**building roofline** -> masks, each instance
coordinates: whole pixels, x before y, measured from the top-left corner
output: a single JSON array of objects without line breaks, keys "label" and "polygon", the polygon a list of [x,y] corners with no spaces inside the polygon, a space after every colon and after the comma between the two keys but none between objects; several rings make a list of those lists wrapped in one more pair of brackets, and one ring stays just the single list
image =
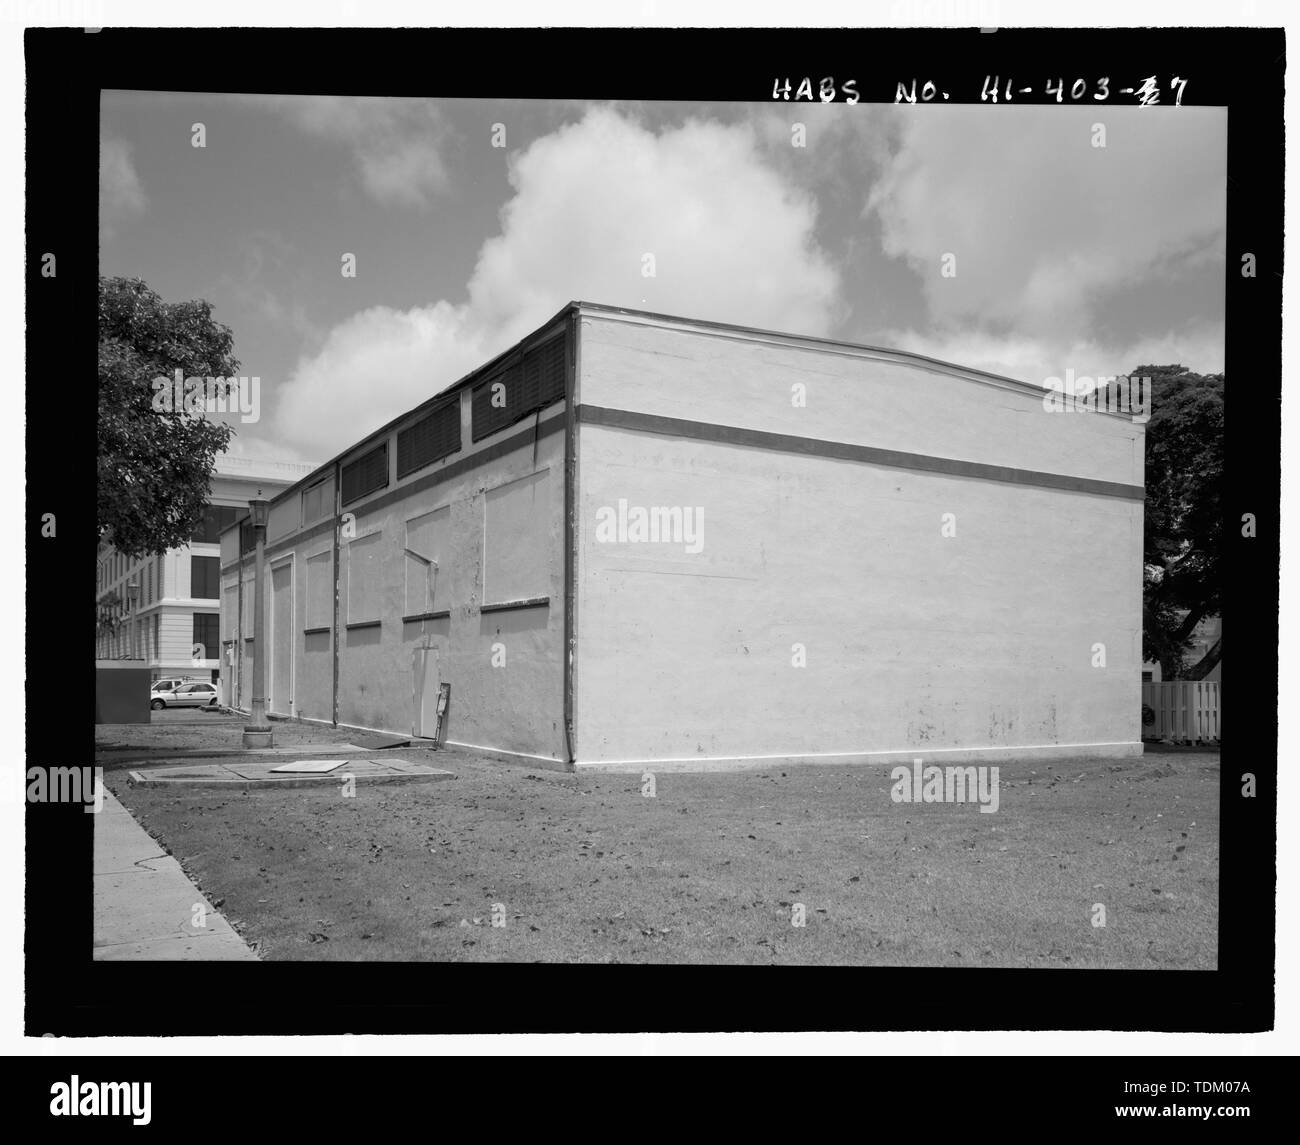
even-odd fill
[{"label": "building roofline", "polygon": [[214,458],[212,476],[254,480],[286,480],[289,474],[310,472],[314,467],[314,463],[237,455],[223,453]]},{"label": "building roofline", "polygon": [[354,441],[326,461],[316,467],[270,499],[274,503],[328,475],[336,464],[373,440],[391,433],[396,427],[422,411],[432,408],[467,387],[493,368],[557,324],[560,320],[573,313],[580,304],[570,301],[549,319],[499,353],[436,392],[422,402],[404,411],[381,426]]},{"label": "building roofline", "polygon": [[914,364],[929,371],[1004,388],[1010,388],[1040,397],[1052,391],[1045,386],[904,350],[815,336],[798,334],[723,322],[665,314],[586,301],[574,301],[567,309],[634,320],[644,320],[647,324],[677,326],[747,341],[769,342],[854,357]]},{"label": "building roofline", "polygon": [[[646,311],[583,300],[571,300],[528,334],[424,400],[356,440],[272,497],[271,503],[284,499],[328,475],[343,458],[363,448],[369,443],[392,432],[398,425],[460,392],[568,316],[588,314],[671,328],[677,327],[714,336],[781,345],[859,358],[912,365],[930,372],[1041,397],[1052,392],[1048,387],[908,351],[710,320]],[[1130,420],[1123,414],[1099,409],[1100,414]]]}]

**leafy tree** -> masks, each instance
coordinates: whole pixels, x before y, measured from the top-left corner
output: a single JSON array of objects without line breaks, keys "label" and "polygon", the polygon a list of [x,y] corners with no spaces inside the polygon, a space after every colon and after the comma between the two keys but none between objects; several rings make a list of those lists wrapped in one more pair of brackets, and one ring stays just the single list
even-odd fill
[{"label": "leafy tree", "polygon": [[202,300],[166,303],[142,279],[101,278],[99,288],[98,521],[100,535],[129,557],[137,558],[185,544],[202,519],[210,488],[210,475],[215,456],[227,448],[233,428],[178,408],[155,409],[155,377],[171,379],[178,368],[184,377],[233,377],[240,365],[231,355],[233,340],[231,329],[212,320],[210,304]]},{"label": "leafy tree", "polygon": [[1152,379],[1151,415],[1146,427],[1145,469],[1143,658],[1161,663],[1163,678],[1201,678],[1221,656],[1221,642],[1217,642],[1200,663],[1189,667],[1184,663],[1192,632],[1204,617],[1217,615],[1221,609],[1222,508],[1224,375],[1198,375],[1180,365],[1146,366],[1133,370],[1133,376]]},{"label": "leafy tree", "polygon": [[98,602],[96,617],[96,635],[108,635],[117,631],[120,626],[125,608],[125,604],[116,592],[111,592]]}]

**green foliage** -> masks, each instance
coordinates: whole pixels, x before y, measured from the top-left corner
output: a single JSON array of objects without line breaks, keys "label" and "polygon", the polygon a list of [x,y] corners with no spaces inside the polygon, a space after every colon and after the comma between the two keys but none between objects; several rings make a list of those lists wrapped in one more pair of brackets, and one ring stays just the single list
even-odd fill
[{"label": "green foliage", "polygon": [[119,628],[125,608],[124,602],[116,592],[110,592],[98,601],[96,616],[96,636],[111,635]]},{"label": "green foliage", "polygon": [[1133,370],[1133,376],[1152,378],[1151,418],[1146,426],[1144,544],[1144,659],[1161,662],[1164,679],[1180,678],[1186,669],[1184,661],[1192,631],[1203,618],[1218,614],[1221,608],[1223,433],[1224,375],[1198,375],[1179,365],[1147,366]]},{"label": "green foliage", "polygon": [[185,544],[201,520],[210,489],[210,474],[216,455],[227,448],[232,428],[180,410],[154,410],[154,377],[171,378],[179,368],[183,376],[228,377],[236,375],[240,364],[231,356],[233,337],[229,328],[212,320],[210,303],[200,300],[167,304],[141,279],[101,278],[99,293],[98,516],[99,534],[130,558],[140,557]]}]

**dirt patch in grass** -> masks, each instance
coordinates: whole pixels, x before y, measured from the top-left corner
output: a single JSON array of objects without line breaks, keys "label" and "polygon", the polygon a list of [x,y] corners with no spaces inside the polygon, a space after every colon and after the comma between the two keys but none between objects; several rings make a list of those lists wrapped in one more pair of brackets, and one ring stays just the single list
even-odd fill
[{"label": "dirt patch in grass", "polygon": [[435,759],[458,778],[434,785],[358,788],[352,799],[326,788],[233,793],[131,788],[118,773],[108,783],[141,823],[174,854],[265,959],[752,963],[1213,969],[1217,944],[1219,760],[1210,754],[1151,760],[1022,761],[1000,767],[1000,810],[981,814],[976,804],[894,804],[888,767],[790,766],[755,772],[657,775],[655,797],[643,796],[641,776],[542,773],[447,752]]}]

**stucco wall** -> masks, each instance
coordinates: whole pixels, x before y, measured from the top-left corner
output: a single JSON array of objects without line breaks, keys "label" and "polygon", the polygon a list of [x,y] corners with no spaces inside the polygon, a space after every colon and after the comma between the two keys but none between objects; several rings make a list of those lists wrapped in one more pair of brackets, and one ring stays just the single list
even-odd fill
[{"label": "stucco wall", "polygon": [[[390,479],[388,487],[343,507],[340,515],[338,717],[341,724],[401,733],[432,735],[432,704],[439,682],[451,683],[446,742],[560,760],[568,759],[563,724],[563,609],[564,405],[560,402],[477,443],[472,443],[466,394],[461,451],[400,481],[395,477],[394,433],[389,435]],[[300,490],[293,490],[273,505],[267,550],[267,621],[271,637],[266,676],[272,712],[332,720],[334,659],[333,518],[298,530]],[[276,694],[275,658],[285,634],[271,595],[271,568],[291,568],[286,595],[292,610],[292,711],[282,688]],[[252,555],[244,558],[245,631],[252,633]],[[223,569],[223,587],[236,585],[234,564]],[[522,594],[532,599],[528,607],[512,607]],[[485,603],[505,608],[482,611]],[[229,539],[222,552],[234,554]]]},{"label": "stucco wall", "polygon": [[[907,364],[631,324],[585,315],[580,324],[579,532],[575,719],[578,764],[727,760],[755,757],[853,759],[880,753],[1004,754],[1012,748],[1128,752],[1139,742],[1141,501],[1038,486],[1005,473],[1000,481],[717,440],[692,439],[587,420],[589,406],[1130,485],[1141,484],[1142,427],[1120,418],[1046,412],[1038,396]],[[702,544],[599,540],[597,516],[620,502],[703,510]],[[797,382],[807,405],[791,404]]]},{"label": "stucco wall", "polygon": [[[433,670],[453,688],[446,737],[449,742],[564,759],[563,710],[563,434],[549,431],[536,440],[523,442],[506,454],[425,491],[405,496],[376,512],[356,506],[356,539],[344,540],[340,552],[343,624],[339,677],[339,720],[343,723],[409,733],[420,701],[416,685],[420,672]],[[433,612],[449,610],[450,616],[408,622],[407,551],[407,523],[446,508],[445,528],[434,533]],[[485,546],[503,542],[518,575],[541,587],[549,605],[482,613]],[[487,538],[488,505],[497,489],[533,475],[542,499],[535,505],[536,541],[520,549],[516,535]],[[547,411],[542,424],[547,429],[562,416],[562,406]],[[378,627],[347,627],[377,615],[383,619]],[[367,613],[351,617],[350,602]],[[502,434],[507,438],[522,432],[518,425]],[[435,662],[424,670],[420,663],[431,654]],[[363,592],[356,582],[362,577],[371,583]]]},{"label": "stucco wall", "polygon": [[[308,540],[295,552],[295,647],[294,714],[311,719],[332,720],[333,706],[333,637],[332,632],[334,601],[333,532],[325,532]],[[316,631],[325,626],[326,632]]]}]

